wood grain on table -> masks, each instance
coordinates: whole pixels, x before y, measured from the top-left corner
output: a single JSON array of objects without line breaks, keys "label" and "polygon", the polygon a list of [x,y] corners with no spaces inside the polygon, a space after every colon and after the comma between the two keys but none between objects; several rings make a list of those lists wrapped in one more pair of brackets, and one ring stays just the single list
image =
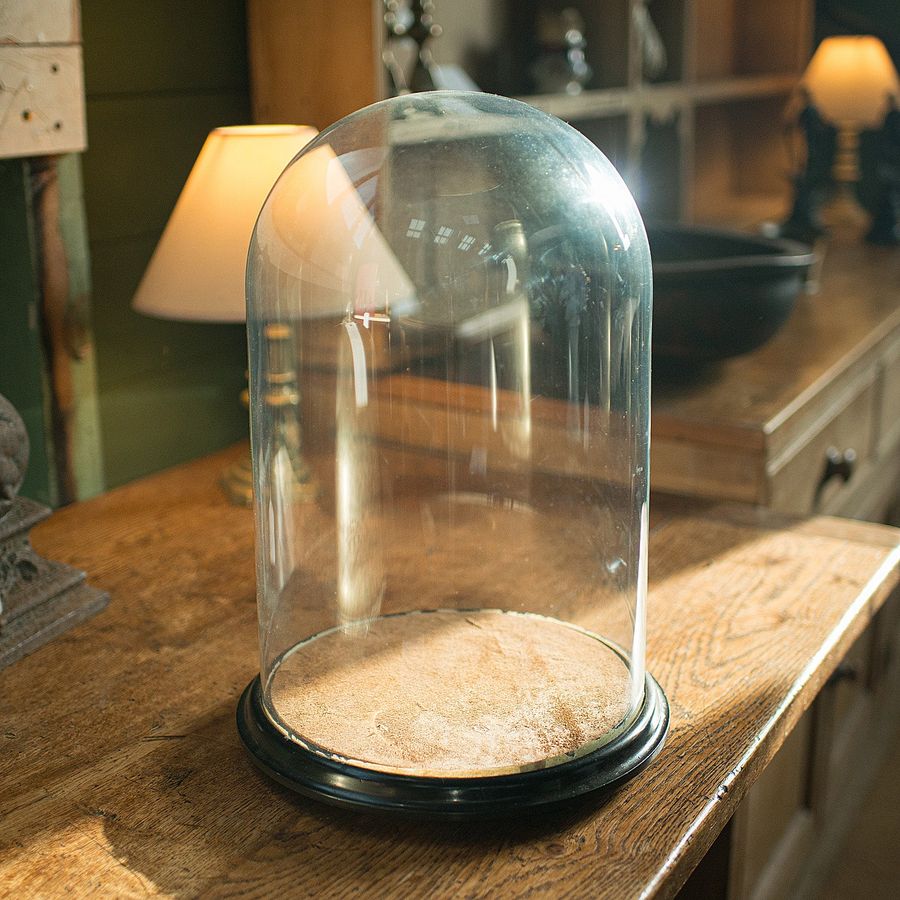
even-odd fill
[{"label": "wood grain on table", "polygon": [[652,766],[603,804],[591,798],[558,811],[474,824],[431,824],[338,810],[293,796],[258,773],[244,754],[233,721],[238,694],[258,670],[251,512],[227,505],[216,484],[218,471],[239,449],[169,471],[58,512],[33,535],[38,552],[88,570],[90,582],[111,594],[108,610],[0,674],[0,893],[20,897],[74,895],[287,896],[671,896],[720,832],[741,797],[897,581],[897,532],[877,526],[826,519],[798,522],[747,509],[655,502],[652,525],[648,663],[672,704],[672,728],[666,746]]}]

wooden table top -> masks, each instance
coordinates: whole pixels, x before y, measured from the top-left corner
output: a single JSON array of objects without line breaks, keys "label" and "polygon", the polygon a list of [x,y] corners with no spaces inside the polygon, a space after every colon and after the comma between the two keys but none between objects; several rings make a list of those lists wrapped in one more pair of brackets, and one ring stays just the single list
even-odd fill
[{"label": "wooden table top", "polygon": [[429,824],[337,810],[292,795],[258,773],[243,752],[233,721],[238,695],[257,670],[252,514],[226,504],[215,482],[231,451],[157,475],[56,513],[32,535],[38,552],[87,570],[91,583],[111,593],[109,609],[3,672],[0,682],[0,892],[15,897],[74,895],[335,896],[671,896],[678,889],[843,655],[898,581],[898,533],[879,526],[827,519],[795,522],[748,509],[655,502],[651,539],[648,664],[671,701],[672,727],[666,746],[653,765],[604,803],[589,799],[553,813],[475,824]]}]

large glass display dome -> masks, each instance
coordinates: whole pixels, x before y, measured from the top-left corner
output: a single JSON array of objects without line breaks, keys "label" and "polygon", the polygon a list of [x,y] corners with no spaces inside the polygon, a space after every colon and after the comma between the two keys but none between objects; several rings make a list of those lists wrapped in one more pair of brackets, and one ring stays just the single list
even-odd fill
[{"label": "large glass display dome", "polygon": [[665,698],[644,667],[648,516],[650,256],[641,218],[623,181],[599,150],[570,126],[523,103],[482,94],[438,92],[389,99],[350,115],[308,144],[277,181],[261,212],[248,255],[248,303],[261,673],[244,694],[239,712],[240,733],[258,763],[291,787],[336,801],[459,816],[548,803],[616,784],[641,769],[661,746],[669,718]]}]

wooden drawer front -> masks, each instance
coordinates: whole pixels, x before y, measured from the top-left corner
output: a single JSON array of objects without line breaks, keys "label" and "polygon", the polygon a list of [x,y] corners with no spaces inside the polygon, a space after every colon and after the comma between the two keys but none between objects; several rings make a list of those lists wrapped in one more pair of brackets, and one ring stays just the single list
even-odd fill
[{"label": "wooden drawer front", "polygon": [[900,443],[900,344],[887,359],[881,380],[881,394],[878,413],[878,453],[887,453]]},{"label": "wooden drawer front", "polygon": [[873,656],[873,629],[869,628],[856,641],[825,686],[818,702],[823,726],[823,737],[828,741],[822,749],[825,759],[824,809],[827,815],[840,800],[849,774],[857,768],[860,756],[865,755],[867,746],[871,740],[872,693],[870,689],[870,675]]},{"label": "wooden drawer front", "polygon": [[869,674],[869,684],[874,693],[900,693],[900,587],[891,594],[875,618],[871,660]]},{"label": "wooden drawer front", "polygon": [[[769,506],[782,512],[806,515],[833,511],[840,506],[842,496],[855,489],[859,472],[874,454],[873,437],[877,390],[871,382],[848,403],[823,427],[786,460],[770,466]],[[829,450],[832,448],[845,457],[848,450],[853,450],[856,459],[851,463],[849,479],[845,480],[840,474],[842,467],[840,463],[830,465],[840,473],[824,482],[829,465]]]},{"label": "wooden drawer front", "polygon": [[871,661],[872,629],[867,629],[857,640],[833,674],[826,688],[830,691],[833,705],[833,720],[836,739],[848,731],[852,731],[853,718],[860,699],[865,693],[869,685],[869,678]]},{"label": "wooden drawer front", "polygon": [[812,712],[808,710],[742,801],[733,819],[733,838],[729,884],[729,900],[759,897],[790,897],[813,838],[813,823],[809,793],[813,765]]}]

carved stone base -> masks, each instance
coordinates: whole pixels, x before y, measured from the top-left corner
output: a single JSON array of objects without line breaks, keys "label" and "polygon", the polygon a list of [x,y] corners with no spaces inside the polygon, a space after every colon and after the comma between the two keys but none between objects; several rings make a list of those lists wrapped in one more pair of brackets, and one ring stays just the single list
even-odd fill
[{"label": "carved stone base", "polygon": [[103,609],[108,601],[108,595],[86,584],[85,573],[63,564],[43,559],[32,548],[29,541],[29,529],[52,514],[49,509],[19,496],[14,502],[11,510],[0,519],[0,670],[58,635]]}]

